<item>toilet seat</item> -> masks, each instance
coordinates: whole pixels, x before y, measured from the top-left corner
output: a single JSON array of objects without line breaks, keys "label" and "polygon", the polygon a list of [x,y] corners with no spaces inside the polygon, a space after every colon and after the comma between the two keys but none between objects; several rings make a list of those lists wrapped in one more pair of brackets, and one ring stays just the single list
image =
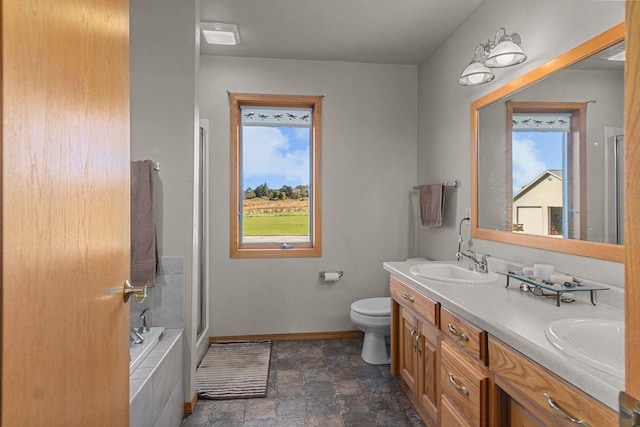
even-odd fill
[{"label": "toilet seat", "polygon": [[356,313],[368,316],[377,317],[385,317],[390,316],[391,312],[390,297],[380,297],[378,298],[372,298],[364,299],[354,302],[351,306],[351,310]]}]

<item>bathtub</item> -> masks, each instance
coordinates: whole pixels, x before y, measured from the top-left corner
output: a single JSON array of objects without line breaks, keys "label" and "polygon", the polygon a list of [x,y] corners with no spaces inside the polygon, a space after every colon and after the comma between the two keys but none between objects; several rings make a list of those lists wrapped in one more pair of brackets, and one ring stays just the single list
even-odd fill
[{"label": "bathtub", "polygon": [[138,345],[130,346],[130,375],[132,374],[142,361],[160,341],[164,338],[165,330],[163,327],[151,327],[149,333],[143,334],[144,340],[144,344]]},{"label": "bathtub", "polygon": [[184,411],[182,366],[183,354],[183,331],[179,329],[168,329],[153,327],[148,334],[144,334],[145,342],[140,346],[130,347],[130,427],[174,427],[180,424]]}]

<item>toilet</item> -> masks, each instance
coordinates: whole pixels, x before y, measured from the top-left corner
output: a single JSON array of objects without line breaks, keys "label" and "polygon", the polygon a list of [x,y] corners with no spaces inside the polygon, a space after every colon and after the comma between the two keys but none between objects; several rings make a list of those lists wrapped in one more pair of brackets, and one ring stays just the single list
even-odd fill
[{"label": "toilet", "polygon": [[[361,355],[362,359],[368,364],[377,365],[389,364],[390,360],[389,343],[391,319],[391,299],[388,297],[379,297],[359,300],[351,304],[350,318],[352,323],[365,334]],[[423,262],[428,261],[428,258],[408,258],[406,262]]]},{"label": "toilet", "polygon": [[380,297],[359,300],[351,304],[350,318],[352,323],[365,334],[361,354],[362,359],[369,364],[375,365],[390,364],[390,357],[387,340],[390,335],[391,313],[391,302],[389,297]]}]

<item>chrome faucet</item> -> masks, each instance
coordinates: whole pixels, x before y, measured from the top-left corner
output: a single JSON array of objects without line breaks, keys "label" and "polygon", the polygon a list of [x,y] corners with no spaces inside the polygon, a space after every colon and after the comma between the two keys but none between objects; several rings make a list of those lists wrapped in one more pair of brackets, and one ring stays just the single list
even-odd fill
[{"label": "chrome faucet", "polygon": [[145,334],[149,332],[151,330],[148,326],[147,319],[147,313],[149,309],[147,306],[141,313],[139,317],[140,321],[141,322],[139,327],[136,331],[141,334]]},{"label": "chrome faucet", "polygon": [[135,329],[130,327],[130,336],[129,341],[130,339],[130,344],[134,345],[138,345],[143,344],[144,340],[144,337]]},{"label": "chrome faucet", "polygon": [[479,262],[475,252],[471,250],[466,250],[464,251],[458,251],[456,255],[457,260],[460,261],[465,258],[471,261],[474,271],[484,272],[488,272],[488,268],[487,259],[490,255],[484,254]]}]

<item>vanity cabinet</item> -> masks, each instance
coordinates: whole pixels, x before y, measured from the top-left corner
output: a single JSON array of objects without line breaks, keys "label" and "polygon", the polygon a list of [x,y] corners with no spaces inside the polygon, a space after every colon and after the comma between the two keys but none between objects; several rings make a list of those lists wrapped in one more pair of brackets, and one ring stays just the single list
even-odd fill
[{"label": "vanity cabinet", "polygon": [[602,427],[618,425],[616,412],[481,329],[391,275],[390,288],[392,303],[391,348],[391,374],[402,378],[402,386],[412,404],[428,426],[444,426],[481,427],[496,426],[505,427],[574,426],[578,424]]},{"label": "vanity cabinet", "polygon": [[427,425],[437,425],[438,415],[438,365],[439,331],[436,323],[438,316],[438,304],[414,290],[392,276],[390,285],[392,301],[392,374],[401,376],[408,396]]},{"label": "vanity cabinet", "polygon": [[489,365],[494,377],[495,415],[496,425],[537,426],[541,425],[558,426],[574,426],[578,424],[602,427],[618,425],[616,412],[547,370],[497,339],[489,337]]}]

